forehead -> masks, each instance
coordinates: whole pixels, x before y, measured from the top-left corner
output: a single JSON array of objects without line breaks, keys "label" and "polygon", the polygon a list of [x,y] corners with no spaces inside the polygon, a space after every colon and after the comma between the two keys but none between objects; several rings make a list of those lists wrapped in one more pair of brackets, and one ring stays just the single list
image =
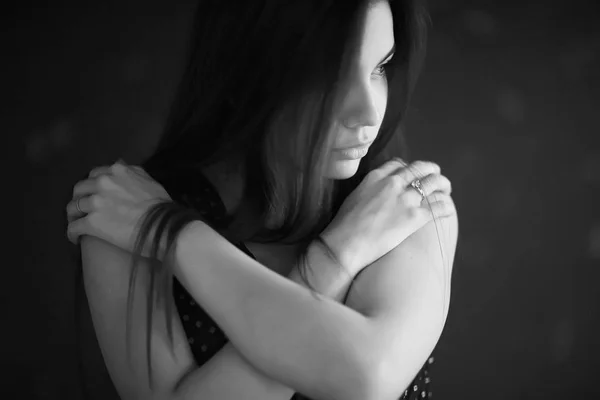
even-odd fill
[{"label": "forehead", "polygon": [[375,58],[377,63],[392,47],[394,43],[393,20],[391,10],[388,2],[384,0],[379,0],[370,4],[366,10],[364,27],[361,39],[360,58],[366,62]]}]

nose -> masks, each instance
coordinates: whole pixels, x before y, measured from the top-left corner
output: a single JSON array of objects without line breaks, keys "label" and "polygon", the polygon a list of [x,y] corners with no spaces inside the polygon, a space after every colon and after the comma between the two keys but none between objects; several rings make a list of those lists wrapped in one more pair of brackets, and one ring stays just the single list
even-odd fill
[{"label": "nose", "polygon": [[376,93],[368,81],[357,83],[348,90],[344,106],[344,112],[343,125],[350,129],[353,129],[368,126],[376,126],[380,123],[381,117],[377,106]]}]

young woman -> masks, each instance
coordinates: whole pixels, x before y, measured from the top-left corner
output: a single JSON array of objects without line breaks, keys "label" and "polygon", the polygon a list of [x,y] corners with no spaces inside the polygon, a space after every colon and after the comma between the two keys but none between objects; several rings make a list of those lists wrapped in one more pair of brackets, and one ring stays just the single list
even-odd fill
[{"label": "young woman", "polygon": [[428,359],[441,333],[447,312],[458,225],[449,181],[434,163],[418,161],[409,165],[397,158],[402,152],[399,127],[416,74],[424,41],[424,11],[413,1],[305,0],[271,1],[200,1],[196,15],[188,63],[159,147],[140,168],[119,163],[96,169],[74,187],[74,199],[67,205],[69,239],[80,244],[84,281],[95,330],[112,381],[122,399],[243,399],[278,400],[298,398],[354,400],[429,397]]}]

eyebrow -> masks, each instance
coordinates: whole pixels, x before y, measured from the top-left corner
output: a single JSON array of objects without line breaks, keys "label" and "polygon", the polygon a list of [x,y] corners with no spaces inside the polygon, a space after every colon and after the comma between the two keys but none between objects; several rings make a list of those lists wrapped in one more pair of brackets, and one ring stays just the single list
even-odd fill
[{"label": "eyebrow", "polygon": [[393,56],[395,52],[396,48],[395,42],[394,44],[390,50],[381,60],[378,65],[382,64],[383,63]]}]

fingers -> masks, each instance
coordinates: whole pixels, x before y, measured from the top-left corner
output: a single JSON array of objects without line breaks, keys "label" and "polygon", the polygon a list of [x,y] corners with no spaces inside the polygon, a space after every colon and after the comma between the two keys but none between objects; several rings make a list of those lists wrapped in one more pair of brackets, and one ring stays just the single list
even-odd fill
[{"label": "fingers", "polygon": [[86,196],[74,198],[68,203],[66,208],[67,216],[68,221],[70,222],[92,212],[93,211],[98,208],[98,204],[99,199],[92,195],[93,196]]},{"label": "fingers", "polygon": [[440,218],[448,217],[453,215],[457,213],[455,205],[451,197],[445,193],[439,192],[435,192],[430,195],[422,202],[421,207],[426,209],[430,211],[431,217]]},{"label": "fingers", "polygon": [[400,171],[396,174],[406,182],[406,186],[408,185],[416,179],[421,179],[431,174],[440,174],[441,170],[440,166],[432,162],[422,161],[415,161]]},{"label": "fingers", "polygon": [[119,177],[129,177],[133,176],[137,178],[142,178],[146,179],[151,178],[141,166],[128,165],[124,161],[120,160],[115,163],[109,167],[110,173],[111,176],[116,178]]},{"label": "fingers", "polygon": [[105,190],[111,191],[115,188],[115,184],[114,180],[117,175],[128,173],[130,169],[135,170],[135,172],[140,173],[135,166],[127,166],[123,161],[117,161],[114,165],[96,167],[90,171],[88,178],[77,182],[73,189],[73,199],[67,204],[66,209],[68,223],[67,236],[72,243],[78,244],[81,235],[90,234],[91,226],[89,222],[92,213],[98,211],[103,204],[103,198],[98,194]]},{"label": "fingers", "polygon": [[[76,183],[73,189],[73,197],[76,198],[90,195],[98,191],[98,184],[102,176],[107,175],[111,175],[113,171],[112,166],[100,166],[92,169],[87,178]],[[101,179],[104,180],[110,180],[108,179]]]},{"label": "fingers", "polygon": [[112,167],[113,166],[101,166],[95,168],[91,170],[88,177],[91,178],[96,178],[101,175],[107,174],[111,174],[113,172]]},{"label": "fingers", "polygon": [[90,195],[97,192],[98,188],[96,178],[91,178],[93,179],[88,179],[80,181],[76,183],[73,189],[73,198],[77,198]]},{"label": "fingers", "polygon": [[416,161],[409,165],[401,159],[396,157],[388,161],[378,168],[371,171],[370,174],[376,181],[388,177],[400,181],[400,187],[406,187],[415,179],[424,177],[432,173],[440,173],[441,169],[438,165],[432,162],[422,161]]},{"label": "fingers", "polygon": [[[87,196],[97,192],[102,189],[105,190],[112,190],[116,186],[114,182],[115,174],[105,173],[100,172],[105,170],[100,168],[90,173],[93,177],[80,181],[74,186],[73,193],[73,198]],[[110,170],[114,172],[114,169]]]},{"label": "fingers", "polygon": [[441,192],[447,195],[450,195],[452,191],[452,188],[450,180],[444,176],[439,174],[431,174],[419,180],[426,197],[433,193],[437,191]]},{"label": "fingers", "polygon": [[390,184],[402,195],[414,192],[420,195],[420,193],[414,189],[410,187],[410,184],[417,179],[421,179],[432,174],[439,174],[441,168],[436,164],[428,162],[423,162],[417,161],[409,166],[398,171],[399,172],[394,173],[389,176]]},{"label": "fingers", "polygon": [[136,172],[143,171],[142,167],[134,166],[130,166],[123,161],[120,159],[109,166],[102,166],[94,168],[89,174],[88,178],[96,178],[102,175],[114,175],[123,174],[129,172]]},{"label": "fingers", "polygon": [[375,170],[380,177],[384,177],[389,175],[401,168],[405,168],[408,164],[400,158],[396,157],[386,162],[381,166]]},{"label": "fingers", "polygon": [[138,166],[129,166],[129,172],[134,173],[145,178],[152,178],[148,174],[142,167]]},{"label": "fingers", "polygon": [[67,237],[70,242],[78,246],[81,236],[85,234],[89,234],[88,229],[89,231],[89,224],[86,216],[85,218],[81,218],[70,222],[67,228]]},{"label": "fingers", "polygon": [[90,178],[77,182],[73,189],[73,199],[66,205],[67,220],[70,222],[94,211],[99,205],[100,198],[97,195],[102,188],[107,189],[111,188],[113,185],[111,176],[108,175],[107,167],[98,167],[90,172]]},{"label": "fingers", "polygon": [[[448,197],[452,191],[450,180],[443,175],[432,173],[421,179],[420,180],[422,193],[416,188],[409,184],[403,190],[399,197],[404,204],[410,206],[417,206],[427,204],[426,198],[429,199],[429,196],[435,195],[439,196],[443,195]],[[398,185],[402,185],[406,182],[401,178],[399,178]],[[429,201],[436,201],[435,198]]]}]

